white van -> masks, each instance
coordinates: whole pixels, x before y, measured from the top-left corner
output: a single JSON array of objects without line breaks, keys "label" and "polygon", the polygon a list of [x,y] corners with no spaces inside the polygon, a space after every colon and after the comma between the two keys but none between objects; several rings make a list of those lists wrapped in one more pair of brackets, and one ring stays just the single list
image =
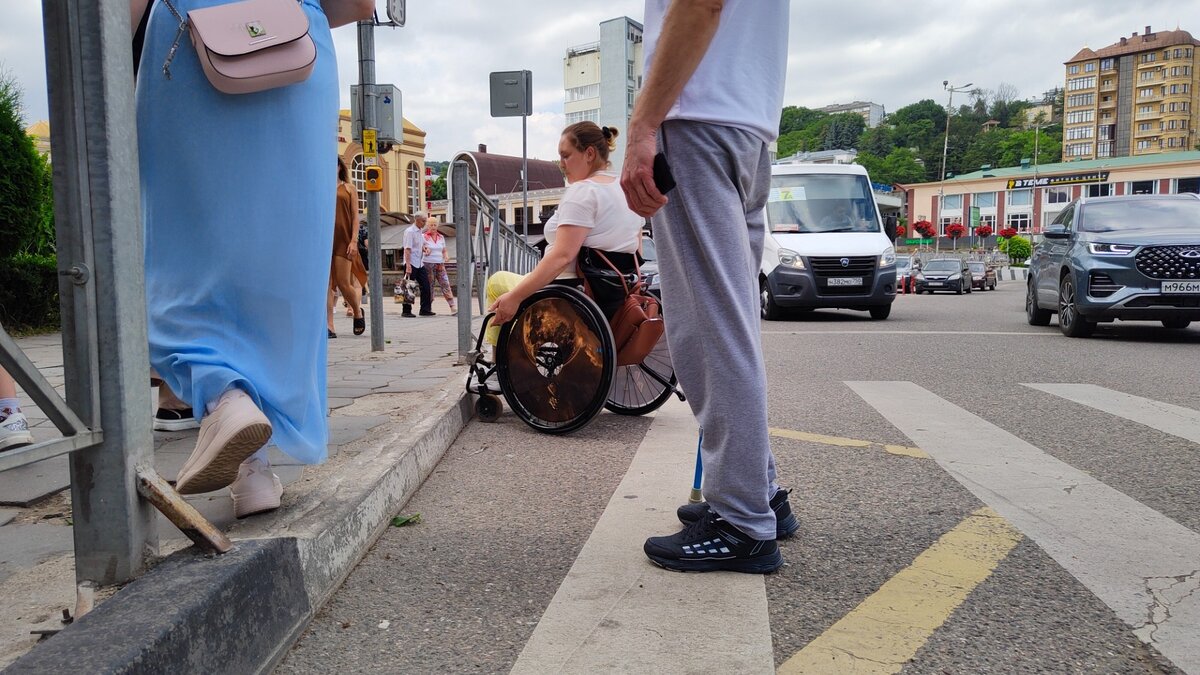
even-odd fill
[{"label": "white van", "polygon": [[889,317],[896,290],[895,251],[877,207],[866,168],[855,164],[777,164],[772,166],[772,181],[767,207],[767,228],[760,277],[761,311],[764,319],[778,320],[785,309],[810,310],[820,308],[837,308],[868,311],[873,319],[881,320]]}]

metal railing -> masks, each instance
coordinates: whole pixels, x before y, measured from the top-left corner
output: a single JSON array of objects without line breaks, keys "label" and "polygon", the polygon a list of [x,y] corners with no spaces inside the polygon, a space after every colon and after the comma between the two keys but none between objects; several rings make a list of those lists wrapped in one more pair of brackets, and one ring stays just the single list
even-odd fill
[{"label": "metal railing", "polygon": [[540,260],[540,252],[501,220],[499,202],[485,193],[470,177],[467,163],[459,160],[451,166],[451,213],[456,227],[457,293],[459,298],[458,329],[459,363],[466,362],[472,349],[471,315],[471,295],[476,295],[479,315],[486,312],[486,286],[488,275],[498,271],[508,271],[524,274],[532,270]]}]

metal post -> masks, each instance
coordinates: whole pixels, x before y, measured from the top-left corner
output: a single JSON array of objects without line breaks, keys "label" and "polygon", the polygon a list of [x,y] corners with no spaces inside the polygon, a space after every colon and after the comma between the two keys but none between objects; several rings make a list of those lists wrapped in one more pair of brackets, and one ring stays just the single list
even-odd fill
[{"label": "metal post", "polygon": [[471,309],[472,281],[475,262],[472,255],[472,238],[470,212],[468,166],[464,161],[455,161],[450,168],[451,193],[452,197],[451,210],[455,226],[457,271],[456,283],[458,299],[458,342],[459,364],[464,363],[471,349]]},{"label": "metal post", "polygon": [[95,430],[103,424],[102,443],[73,453],[70,460],[76,580],[112,584],[129,580],[143,570],[145,557],[157,550],[153,508],[138,497],[137,470],[153,463],[153,444],[149,416],[148,355],[136,132],[127,7],[118,0],[43,0],[43,10],[51,123],[53,136],[56,227],[63,317],[64,375],[69,406]]},{"label": "metal post", "polygon": [[[372,351],[383,351],[385,343],[383,326],[382,259],[380,235],[380,193],[368,191],[366,195],[367,203],[368,246],[369,263],[368,279]],[[358,33],[360,92],[362,99],[359,106],[363,130],[377,130],[375,76],[374,18],[357,22]]]},{"label": "metal post", "polygon": [[522,115],[522,179],[523,201],[522,215],[523,229],[523,240],[528,244],[528,222],[530,215],[528,211],[528,192],[527,188],[528,184],[527,167],[527,123],[528,113]]}]

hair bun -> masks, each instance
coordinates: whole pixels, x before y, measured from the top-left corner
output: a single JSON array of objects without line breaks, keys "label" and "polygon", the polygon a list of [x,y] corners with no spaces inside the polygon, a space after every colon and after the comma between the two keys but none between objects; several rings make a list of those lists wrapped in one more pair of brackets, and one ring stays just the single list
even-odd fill
[{"label": "hair bun", "polygon": [[601,127],[601,131],[605,139],[608,139],[612,137],[612,131],[609,126]]}]

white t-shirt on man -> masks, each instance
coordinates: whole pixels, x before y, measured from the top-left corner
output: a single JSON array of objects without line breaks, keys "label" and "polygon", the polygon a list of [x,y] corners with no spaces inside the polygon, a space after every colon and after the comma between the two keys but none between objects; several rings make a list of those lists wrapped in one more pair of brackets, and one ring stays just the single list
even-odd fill
[{"label": "white t-shirt on man", "polygon": [[[567,188],[555,213],[546,224],[544,234],[548,244],[546,251],[547,256],[553,247],[559,225],[570,225],[591,229],[582,245],[606,251],[633,253],[638,250],[639,238],[645,220],[629,209],[624,193],[615,173],[599,171],[598,175],[614,178],[610,183],[602,183],[589,179],[576,182]],[[557,278],[577,278],[575,266],[569,265]]]},{"label": "white t-shirt on man", "polygon": [[[789,0],[726,0],[722,9],[719,26],[705,55],[665,118],[698,121],[746,129],[768,143],[777,138],[781,113],[787,61]],[[646,77],[652,77],[652,62],[663,21],[670,0],[646,0],[643,45]]]},{"label": "white t-shirt on man", "polygon": [[423,252],[425,241],[423,229],[414,223],[407,228],[404,232],[404,248],[410,249],[408,258],[410,266],[414,268],[419,268],[423,267]]}]

